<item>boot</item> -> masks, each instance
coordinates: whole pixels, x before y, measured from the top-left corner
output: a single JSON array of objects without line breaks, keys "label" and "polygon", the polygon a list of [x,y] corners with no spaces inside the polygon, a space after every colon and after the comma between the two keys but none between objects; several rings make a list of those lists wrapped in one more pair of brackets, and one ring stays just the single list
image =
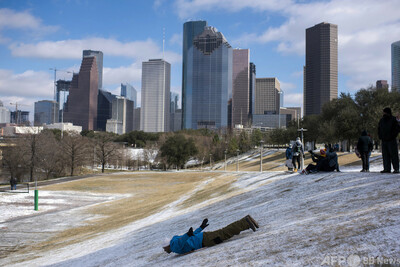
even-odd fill
[{"label": "boot", "polygon": [[259,226],[257,222],[258,221],[256,221],[249,215],[245,216],[250,219],[250,220],[254,225],[256,228],[259,228]]},{"label": "boot", "polygon": [[255,226],[248,216],[245,217],[246,222],[250,225],[249,226],[253,231],[254,233],[256,231],[256,227]]}]

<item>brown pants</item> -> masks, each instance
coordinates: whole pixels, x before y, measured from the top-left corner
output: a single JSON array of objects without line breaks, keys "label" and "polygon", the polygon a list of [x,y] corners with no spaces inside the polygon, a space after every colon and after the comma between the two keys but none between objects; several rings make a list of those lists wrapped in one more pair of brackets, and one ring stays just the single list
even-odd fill
[{"label": "brown pants", "polygon": [[221,229],[211,232],[203,232],[203,247],[210,247],[223,242],[223,241],[227,240],[235,235],[237,235],[242,231],[249,229],[250,227],[248,223],[245,218],[242,218],[242,219],[232,223],[225,227]]}]

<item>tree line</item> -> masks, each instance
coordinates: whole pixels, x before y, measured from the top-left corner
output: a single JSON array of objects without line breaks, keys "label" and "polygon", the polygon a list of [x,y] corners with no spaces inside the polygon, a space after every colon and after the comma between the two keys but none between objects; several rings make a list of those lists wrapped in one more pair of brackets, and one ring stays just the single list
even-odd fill
[{"label": "tree line", "polygon": [[[383,108],[390,107],[395,112],[400,112],[400,93],[371,87],[357,91],[354,96],[343,93],[337,98],[324,105],[320,115],[305,116],[301,121],[291,121],[287,127],[265,132],[255,129],[250,133],[243,131],[235,135],[232,130],[226,129],[215,131],[205,129],[193,130],[188,129],[172,133],[146,133],[142,131],[134,131],[121,135],[103,132],[84,131],[80,133],[72,132],[63,132],[56,130],[46,130],[36,135],[27,135],[6,140],[2,150],[3,157],[2,167],[8,170],[11,176],[20,180],[28,175],[31,182],[36,177],[44,179],[69,175],[75,175],[84,173],[95,166],[100,166],[103,173],[106,166],[111,165],[115,167],[122,166],[132,169],[138,169],[141,165],[149,168],[168,169],[173,168],[182,169],[190,158],[200,165],[222,160],[225,156],[229,157],[246,152],[260,145],[260,140],[269,145],[285,145],[299,136],[298,128],[305,128],[304,139],[316,143],[336,143],[347,139],[349,145],[356,142],[362,130],[367,130],[377,145],[379,143],[377,129]],[[140,160],[132,158],[124,152],[123,147],[144,148],[143,156]]]},{"label": "tree line", "polygon": [[336,143],[346,140],[348,145],[347,150],[357,141],[362,131],[367,130],[377,147],[379,143],[378,130],[378,123],[384,113],[382,112],[385,107],[390,107],[395,115],[400,113],[400,93],[396,91],[388,92],[388,89],[379,89],[371,86],[368,88],[359,90],[353,96],[348,93],[341,93],[339,97],[325,104],[322,109],[322,113],[318,115],[314,115],[304,116],[297,126],[296,122],[292,121],[286,129],[276,129],[270,132],[270,142],[277,144],[287,144],[294,136],[298,135],[297,128],[303,128],[308,130],[304,134],[305,141],[311,141],[315,143]]}]

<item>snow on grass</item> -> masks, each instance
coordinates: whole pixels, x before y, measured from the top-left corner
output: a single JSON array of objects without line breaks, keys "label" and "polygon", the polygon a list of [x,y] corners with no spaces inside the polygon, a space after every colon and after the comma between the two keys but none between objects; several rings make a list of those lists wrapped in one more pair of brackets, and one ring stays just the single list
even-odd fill
[{"label": "snow on grass", "polygon": [[[104,233],[95,238],[59,249],[41,253],[29,261],[11,264],[17,266],[214,266],[320,266],[323,262],[326,266],[360,266],[350,264],[370,258],[378,257],[400,260],[400,192],[400,174],[380,174],[381,163],[372,164],[370,173],[359,173],[360,166],[342,167],[340,173],[320,173],[309,175],[290,174],[283,172],[253,172],[241,173],[232,184],[233,194],[218,196],[186,209],[182,204],[212,180],[205,181],[193,190],[165,207],[162,211],[114,231]],[[213,231],[241,218],[248,214],[252,215],[260,224],[260,228],[255,233],[250,230],[245,231],[229,240],[212,248],[206,248],[184,256],[165,253],[162,249],[166,238],[185,233],[191,226],[197,228],[204,218],[208,218],[210,225],[205,231]],[[10,265],[7,257],[0,265]],[[334,259],[345,260],[335,265]],[[0,199],[10,196],[2,194]]]}]

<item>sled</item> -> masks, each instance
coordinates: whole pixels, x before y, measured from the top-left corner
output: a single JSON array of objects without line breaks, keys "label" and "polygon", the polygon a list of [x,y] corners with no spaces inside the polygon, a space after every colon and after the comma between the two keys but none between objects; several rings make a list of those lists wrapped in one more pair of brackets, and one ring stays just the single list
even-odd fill
[{"label": "sled", "polygon": [[293,164],[291,159],[287,159],[285,163],[285,166],[289,168],[287,169],[292,169],[293,171]]}]

